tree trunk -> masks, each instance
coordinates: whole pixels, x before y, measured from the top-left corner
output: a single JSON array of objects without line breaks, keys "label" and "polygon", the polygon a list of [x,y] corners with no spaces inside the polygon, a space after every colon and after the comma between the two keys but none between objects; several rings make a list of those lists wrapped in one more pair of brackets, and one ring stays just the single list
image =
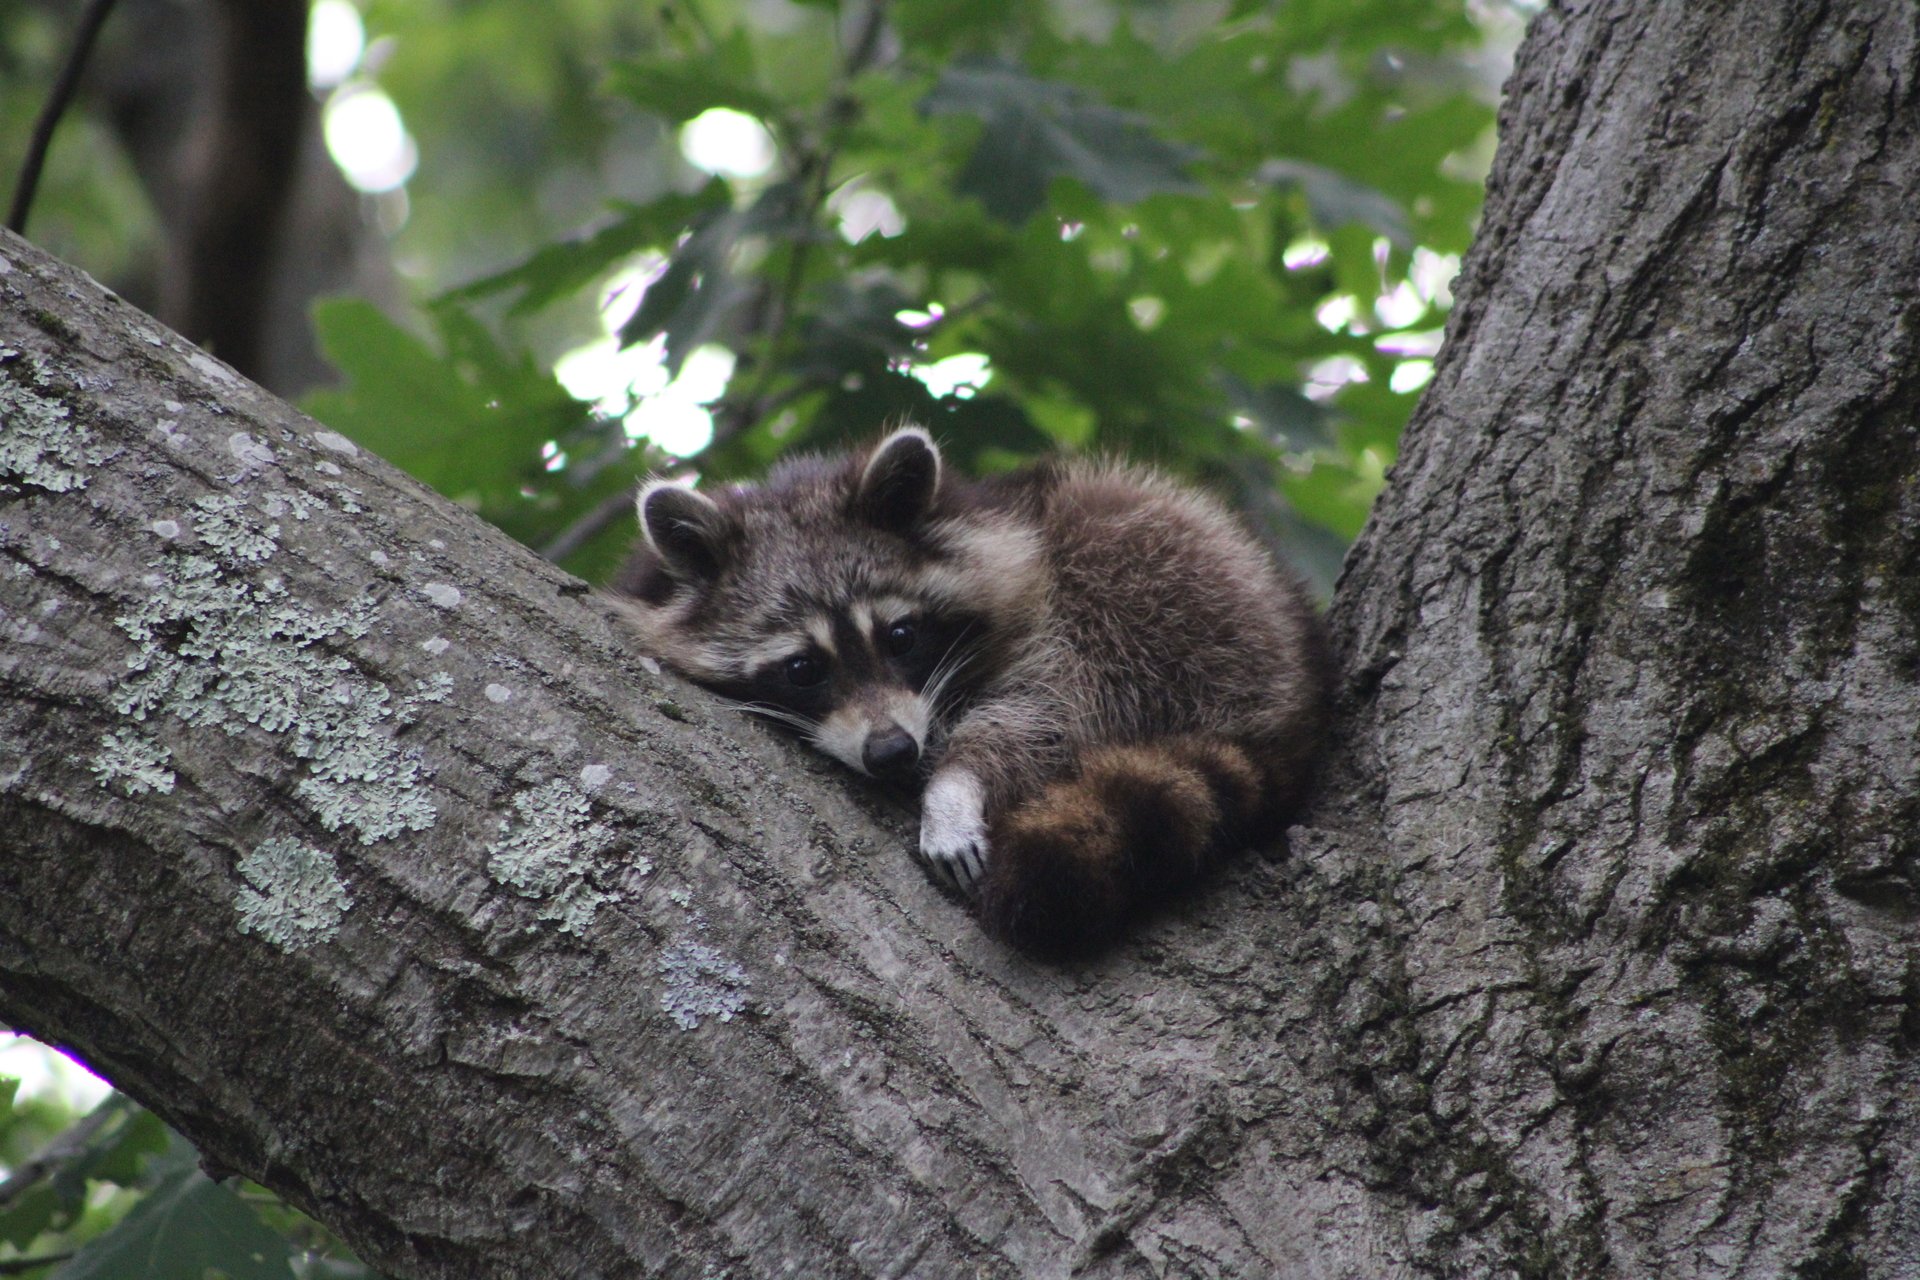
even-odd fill
[{"label": "tree trunk", "polygon": [[[361,294],[396,314],[404,305],[386,244],[329,155],[305,70],[308,0],[118,0],[89,63],[81,90],[111,127],[155,209],[163,242],[144,270],[107,283],[275,394],[292,397],[337,377],[320,353],[309,314],[315,298],[343,292]],[[37,7],[62,30],[71,22],[72,0],[37,0]]]},{"label": "tree trunk", "polygon": [[1574,5],[1539,19],[1514,78],[1485,222],[1448,336],[1452,348],[1368,534],[1347,564],[1340,620],[1355,708],[1329,821],[1379,878],[1385,926],[1344,997],[1348,1114],[1372,1123],[1374,1166],[1414,1203],[1429,1205],[1440,1258],[1476,1269],[1537,1257],[1550,1273],[1653,1275],[1911,1275],[1920,1267],[1915,1046],[1920,1027],[1919,862],[1920,458],[1920,230],[1911,213],[1920,146],[1915,6],[1666,5],[1629,16]]},{"label": "tree trunk", "polygon": [[649,669],[585,589],[12,239],[0,246],[0,543],[0,935],[0,1017],[71,1047],[230,1167],[306,1206],[400,1276],[1911,1275],[1920,1265],[1920,951],[1920,746],[1920,349],[1916,10],[1911,6],[1563,5],[1536,20],[1511,83],[1484,227],[1459,286],[1447,351],[1333,608],[1346,679],[1340,742],[1317,808],[1284,860],[1247,859],[1096,964],[1040,967],[990,942],[909,863],[910,811]]}]

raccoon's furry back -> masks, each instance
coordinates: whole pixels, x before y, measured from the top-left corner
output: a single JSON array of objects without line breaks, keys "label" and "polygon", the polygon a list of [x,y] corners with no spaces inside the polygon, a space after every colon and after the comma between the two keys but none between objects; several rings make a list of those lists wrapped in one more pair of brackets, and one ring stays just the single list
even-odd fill
[{"label": "raccoon's furry back", "polygon": [[1031,951],[1083,952],[1112,940],[1136,911],[1155,906],[1240,848],[1274,840],[1304,795],[1323,747],[1330,668],[1320,626],[1303,592],[1216,502],[1147,468],[1077,460],[1047,465],[1012,482],[1023,491],[1007,515],[1036,529],[1049,604],[1029,639],[982,701],[1008,708],[1044,708],[1059,716],[1054,746],[1001,762],[971,749],[966,725],[960,725],[942,767],[972,767],[1001,780],[990,789],[988,855],[978,890],[981,916],[990,930]]},{"label": "raccoon's furry back", "polygon": [[1162,900],[1238,848],[1275,839],[1310,779],[1326,727],[1329,668],[1317,620],[1302,591],[1215,501],[1150,469],[1091,461],[1051,461],[978,483],[948,475],[927,433],[910,427],[850,455],[785,463],[761,486],[735,486],[709,496],[655,484],[640,497],[647,542],[617,581],[651,651],[684,674],[803,729],[823,749],[866,773],[927,776],[919,855],[940,878],[975,896],[985,926],[1026,949],[1055,954],[1088,950],[1114,938],[1133,914]]}]

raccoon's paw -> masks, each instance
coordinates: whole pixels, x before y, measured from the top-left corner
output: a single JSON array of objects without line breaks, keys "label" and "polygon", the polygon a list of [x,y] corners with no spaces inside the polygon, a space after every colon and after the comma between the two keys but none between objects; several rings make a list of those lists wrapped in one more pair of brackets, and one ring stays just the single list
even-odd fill
[{"label": "raccoon's paw", "polygon": [[923,797],[919,855],[922,862],[942,881],[970,896],[976,895],[986,868],[989,849],[984,809],[985,791],[976,777],[963,769],[936,772]]}]

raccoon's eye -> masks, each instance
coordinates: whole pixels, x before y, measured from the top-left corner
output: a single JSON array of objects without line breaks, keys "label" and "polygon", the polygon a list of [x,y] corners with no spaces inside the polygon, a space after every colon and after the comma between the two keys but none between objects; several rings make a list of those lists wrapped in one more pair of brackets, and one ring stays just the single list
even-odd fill
[{"label": "raccoon's eye", "polygon": [[900,621],[888,628],[885,637],[886,648],[892,656],[904,656],[913,649],[917,639],[915,628],[910,622]]},{"label": "raccoon's eye", "polygon": [[825,664],[811,654],[801,654],[788,659],[785,665],[786,676],[790,684],[796,687],[809,687],[819,684],[825,679],[827,674]]}]

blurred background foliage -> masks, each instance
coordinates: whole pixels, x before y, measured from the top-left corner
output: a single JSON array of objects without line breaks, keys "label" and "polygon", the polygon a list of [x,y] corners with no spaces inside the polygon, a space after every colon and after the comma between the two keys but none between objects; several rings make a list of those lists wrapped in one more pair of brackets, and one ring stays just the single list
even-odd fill
[{"label": "blurred background foliage", "polygon": [[[830,447],[906,419],[929,425],[963,468],[990,473],[1048,450],[1107,450],[1155,460],[1221,490],[1326,593],[1382,481],[1440,340],[1452,279],[1477,217],[1499,84],[1529,7],[1497,0],[315,0],[252,0],[298,8],[307,21],[304,153],[269,280],[265,352],[242,370],[590,581],[605,578],[632,542],[628,495],[649,470],[723,481],[757,474],[786,449]],[[366,1276],[326,1232],[247,1184],[211,1181],[153,1118],[129,1103],[19,1095],[0,1079],[0,1275]],[[168,256],[199,201],[219,198],[198,168],[215,98],[202,84],[227,0],[119,0],[78,101],[57,134],[28,234],[169,321]],[[0,172],[14,173],[79,9],[75,0],[0,0]],[[139,1247],[184,1260],[173,1270],[119,1270]]]},{"label": "blurred background foliage", "polygon": [[0,1275],[72,1280],[376,1280],[374,1274],[325,1228],[252,1183],[236,1178],[217,1181],[202,1170],[194,1149],[153,1115],[62,1056],[23,1037],[0,1035]]},{"label": "blurred background foliage", "polygon": [[[351,232],[372,269],[306,287],[325,364],[244,370],[586,578],[605,578],[632,539],[619,499],[649,469],[680,469],[719,481],[754,474],[785,449],[830,446],[906,418],[930,425],[963,466],[992,471],[1051,448],[1111,450],[1156,460],[1221,488],[1325,590],[1379,486],[1439,340],[1451,278],[1478,211],[1498,79],[1525,14],[1498,0],[866,0],[668,0],[315,0],[309,63],[316,129],[358,193],[343,205],[352,228],[289,223],[288,256],[318,260]],[[169,221],[137,147],[124,146],[179,14],[221,0],[122,0],[100,55],[112,79],[64,125],[35,218],[34,237],[142,302],[150,299]],[[72,19],[70,2],[0,0],[1,163],[11,168]]]},{"label": "blurred background foliage", "polygon": [[1491,140],[1493,74],[1514,15],[1429,0],[1343,0],[1339,3],[1020,3],[1004,0],[879,4],[714,0],[647,9],[584,3],[568,24],[512,4],[370,3],[363,19],[387,52],[365,71],[397,104],[426,161],[404,191],[409,210],[393,241],[404,269],[424,284],[426,340],[358,305],[323,306],[321,340],[347,384],[309,398],[313,412],[594,580],[610,572],[632,537],[617,499],[645,469],[677,466],[717,480],[754,475],[787,448],[829,447],[905,419],[929,425],[964,468],[990,472],[1053,448],[1111,450],[1160,461],[1225,489],[1326,589],[1378,486],[1439,339],[1449,280],[1470,235]]}]

